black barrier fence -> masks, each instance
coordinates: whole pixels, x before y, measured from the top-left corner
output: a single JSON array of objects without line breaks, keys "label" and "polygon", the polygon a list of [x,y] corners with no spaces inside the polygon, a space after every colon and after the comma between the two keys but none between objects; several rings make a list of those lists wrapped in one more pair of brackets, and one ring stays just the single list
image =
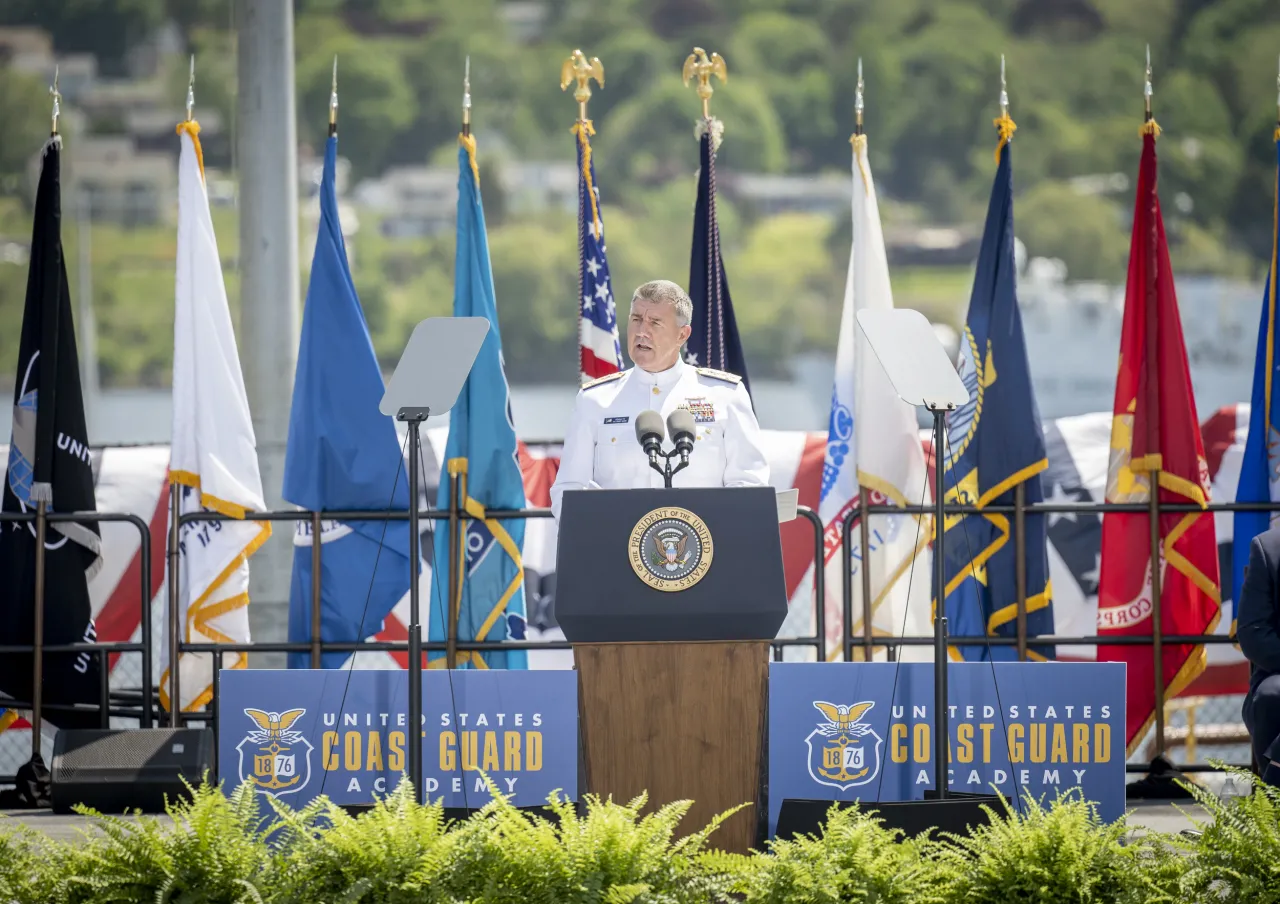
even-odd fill
[{"label": "black barrier fence", "polygon": [[[1162,633],[1159,595],[1154,598],[1151,635],[1027,635],[1025,574],[1022,565],[1026,543],[1025,520],[1029,514],[1133,512],[1156,517],[1165,512],[1280,511],[1280,505],[1265,503],[1213,503],[1203,509],[1191,504],[1042,503],[1026,505],[1019,486],[1013,505],[979,507],[945,504],[944,515],[1012,514],[1014,551],[1018,564],[1015,636],[949,636],[951,646],[1015,646],[1019,660],[1026,660],[1028,643],[1049,645],[1152,646],[1155,664],[1155,755],[1165,754],[1164,709],[1166,695],[1160,670],[1162,644],[1222,644],[1235,642],[1224,635],[1168,635]],[[882,649],[891,662],[901,647],[933,645],[932,635],[891,637],[872,633],[872,598],[869,569],[860,569],[862,612],[854,619],[854,582],[851,578],[855,527],[864,549],[869,545],[870,523],[879,516],[922,516],[921,536],[932,539],[933,506],[894,507],[868,504],[864,499],[841,522],[842,592],[842,626],[840,646],[829,655],[826,650],[825,577],[826,532],[818,513],[801,505],[797,515],[813,528],[813,635],[777,639],[771,644],[775,660],[789,647],[812,647],[818,661],[839,657],[846,661],[867,660]],[[40,647],[45,652],[92,652],[103,679],[103,693],[95,708],[105,728],[112,717],[136,719],[143,728],[156,724],[157,691],[152,668],[153,641],[150,610],[151,542],[148,525],[136,515],[115,513],[27,513],[0,513],[0,522],[118,522],[134,524],[140,535],[141,632],[139,642],[99,642]],[[182,654],[209,655],[212,661],[221,653],[310,653],[312,667],[318,667],[324,652],[408,652],[408,641],[324,642],[320,639],[321,585],[312,581],[310,642],[193,643],[183,640],[172,627],[179,624],[177,583],[171,581],[167,617],[168,663],[176,663]],[[248,521],[310,522],[312,533],[312,574],[321,575],[322,544],[318,541],[323,521],[407,521],[409,512],[328,511],[310,512],[300,510],[250,513]],[[423,653],[444,652],[452,668],[457,651],[570,650],[568,641],[471,641],[423,642]],[[109,692],[107,678],[110,657],[137,653],[142,659],[141,689]],[[171,519],[167,555],[171,574],[180,566],[176,540],[183,525],[196,522],[230,520],[225,515],[200,511]],[[176,724],[195,722],[218,726],[219,669],[212,669],[212,699],[205,711],[179,712]],[[422,522],[445,522],[455,543],[471,517],[456,507],[451,510],[420,511]],[[535,508],[518,510],[488,510],[485,516],[497,520],[551,518],[550,509]],[[179,669],[170,668],[169,699],[180,700]],[[0,653],[33,653],[36,645],[4,645]],[[449,598],[454,598],[459,576],[448,566]],[[3,700],[4,705],[16,709],[31,709],[31,701]],[[1213,767],[1187,763],[1185,771],[1211,771]],[[1158,555],[1160,536],[1152,530],[1152,553]],[[1146,771],[1142,764],[1128,764],[1129,772]],[[43,549],[37,549],[37,566],[43,566]],[[163,719],[173,725],[173,716],[165,711]],[[861,623],[861,635],[850,628]]]}]

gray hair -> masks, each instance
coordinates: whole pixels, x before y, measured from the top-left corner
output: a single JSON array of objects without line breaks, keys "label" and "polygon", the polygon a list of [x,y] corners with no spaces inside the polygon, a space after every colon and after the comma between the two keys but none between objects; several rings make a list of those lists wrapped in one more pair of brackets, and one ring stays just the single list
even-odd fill
[{"label": "gray hair", "polygon": [[632,305],[638,297],[655,302],[672,304],[675,308],[678,325],[683,327],[691,323],[693,311],[692,300],[678,284],[668,280],[658,279],[644,283],[633,292]]}]

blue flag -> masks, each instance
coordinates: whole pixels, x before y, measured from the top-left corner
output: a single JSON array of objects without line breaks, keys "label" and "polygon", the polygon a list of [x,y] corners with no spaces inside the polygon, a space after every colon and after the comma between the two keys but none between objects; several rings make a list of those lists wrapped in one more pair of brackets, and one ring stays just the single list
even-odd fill
[{"label": "blue flag", "polygon": [[[451,474],[459,474],[462,503],[468,515],[460,549],[462,562],[449,562],[449,532],[443,528],[435,532],[435,563],[441,563],[432,582],[429,640],[444,641],[448,637],[447,578],[450,569],[460,569],[462,575],[453,604],[457,615],[458,641],[524,640],[526,632],[522,556],[524,519],[501,521],[485,517],[489,509],[525,509],[525,498],[503,358],[473,136],[460,136],[454,316],[480,316],[489,319],[490,328],[450,416],[445,462],[438,489],[438,508],[445,511],[451,506]],[[527,653],[515,650],[482,654],[459,650],[457,667],[527,669]],[[431,667],[443,668],[446,654],[433,653],[428,657]]]},{"label": "blue flag", "polygon": [[[1277,310],[1277,252],[1280,247],[1280,221],[1273,223],[1272,255],[1263,299],[1257,344],[1255,370],[1251,398],[1249,426],[1236,493],[1236,502],[1269,502],[1280,500],[1280,403],[1275,392],[1276,350],[1278,335]],[[1252,539],[1275,523],[1276,513],[1241,511],[1233,514],[1232,571],[1232,597],[1237,612],[1239,590],[1242,586]],[[1280,204],[1280,129],[1276,141],[1277,175],[1275,202]],[[1235,636],[1236,626],[1234,615],[1230,633]]]},{"label": "blue flag", "polygon": [[[338,212],[335,184],[337,138],[328,137],[320,193],[320,219],[305,305],[292,402],[282,493],[287,501],[309,511],[408,511],[408,477],[393,420],[377,410],[385,386],[349,269]],[[334,642],[360,642],[376,634],[397,602],[408,592],[410,578],[408,521],[361,521],[321,523],[321,639]],[[289,642],[308,642],[311,638],[312,537],[310,522],[298,522],[290,593]],[[322,667],[338,667],[351,654],[334,652],[322,655]],[[290,668],[310,668],[310,653],[289,653]]]},{"label": "blue flag", "polygon": [[702,120],[700,143],[700,166],[694,220],[689,287],[693,310],[691,333],[686,345],[685,359],[690,364],[726,371],[739,376],[750,394],[750,385],[722,258],[716,206],[715,177],[715,153],[712,130],[718,128],[718,121]]},{"label": "blue flag", "polygon": [[[1016,487],[1022,483],[1028,505],[1044,501],[1040,475],[1048,464],[1016,296],[1010,145],[1002,139],[998,166],[989,205],[960,352],[960,374],[969,392],[969,402],[948,415],[944,484],[948,503],[979,506],[1013,504]],[[1016,556],[1012,514],[988,514],[948,517],[945,532],[946,611],[951,635],[1016,635]],[[1027,515],[1025,553],[1028,636],[1053,632],[1045,515]],[[970,661],[987,659],[987,646],[952,646],[952,653]],[[992,646],[989,653],[992,659],[1017,659],[1015,646]],[[1029,647],[1029,657],[1053,658],[1052,647]],[[939,595],[935,577],[933,588],[934,605]]]}]

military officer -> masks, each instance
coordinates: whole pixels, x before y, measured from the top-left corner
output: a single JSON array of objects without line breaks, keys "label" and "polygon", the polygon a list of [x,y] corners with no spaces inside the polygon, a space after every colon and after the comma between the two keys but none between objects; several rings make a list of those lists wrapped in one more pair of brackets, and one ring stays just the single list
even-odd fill
[{"label": "military officer", "polygon": [[[688,466],[673,477],[673,487],[767,486],[769,475],[758,425],[748,393],[737,375],[687,364],[681,359],[681,349],[691,333],[692,303],[687,294],[672,281],[656,280],[638,286],[633,295],[627,329],[628,354],[636,367],[591,381],[580,389],[564,442],[558,475],[550,491],[553,513],[558,520],[564,491],[585,488],[618,488],[664,487],[664,477],[652,468],[635,435],[635,417],[649,408],[665,419],[677,408],[688,409],[695,423],[695,440]],[[668,436],[663,448],[672,447]]]},{"label": "military officer", "polygon": [[1237,635],[1241,649],[1251,665],[1249,690],[1243,702],[1242,718],[1250,734],[1257,771],[1264,781],[1272,785],[1280,785],[1280,528],[1273,527],[1252,538],[1248,564],[1238,596]]}]

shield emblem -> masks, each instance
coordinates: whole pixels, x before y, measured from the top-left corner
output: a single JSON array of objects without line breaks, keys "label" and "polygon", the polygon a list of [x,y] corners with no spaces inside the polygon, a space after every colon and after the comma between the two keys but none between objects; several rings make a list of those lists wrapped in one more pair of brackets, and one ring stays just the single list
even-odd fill
[{"label": "shield emblem", "polygon": [[271,738],[265,741],[257,741],[250,737],[244,738],[236,748],[239,755],[239,774],[241,781],[253,784],[257,790],[277,797],[299,791],[310,781],[312,744],[304,737],[297,735],[286,743],[278,738]]},{"label": "shield emblem", "polygon": [[824,733],[821,729],[816,729],[804,740],[809,750],[808,767],[811,778],[817,783],[842,790],[866,784],[874,780],[880,772],[882,739],[875,731],[863,726],[867,730],[856,735],[851,732]]}]

